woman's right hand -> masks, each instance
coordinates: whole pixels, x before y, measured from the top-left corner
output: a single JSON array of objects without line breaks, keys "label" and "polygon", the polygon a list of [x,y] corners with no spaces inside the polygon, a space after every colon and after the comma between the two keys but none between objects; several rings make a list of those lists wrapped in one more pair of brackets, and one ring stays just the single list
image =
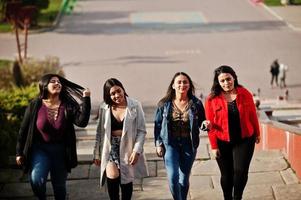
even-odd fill
[{"label": "woman's right hand", "polygon": [[164,153],[164,149],[163,146],[160,146],[156,147],[156,152],[158,157],[163,157]]},{"label": "woman's right hand", "polygon": [[93,162],[96,166],[100,166],[101,162],[101,160],[99,159],[94,159]]},{"label": "woman's right hand", "polygon": [[16,161],[17,165],[21,166],[22,164],[23,166],[24,158],[23,156],[22,156],[16,156]]},{"label": "woman's right hand", "polygon": [[212,149],[212,154],[214,158],[219,158],[220,157],[220,153],[219,149]]},{"label": "woman's right hand", "polygon": [[86,88],[83,92],[83,97],[90,97],[91,93],[89,88]]},{"label": "woman's right hand", "polygon": [[201,129],[201,130],[205,131],[209,131],[212,127],[212,125],[210,121],[209,120],[205,120],[202,122]]}]

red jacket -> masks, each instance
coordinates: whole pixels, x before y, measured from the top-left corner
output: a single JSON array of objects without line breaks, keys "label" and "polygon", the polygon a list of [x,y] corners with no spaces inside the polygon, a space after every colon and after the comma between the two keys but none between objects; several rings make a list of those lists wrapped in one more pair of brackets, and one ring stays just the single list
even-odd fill
[{"label": "red jacket", "polygon": [[[210,97],[206,100],[205,107],[206,115],[206,119],[210,121],[212,125],[211,129],[208,133],[212,149],[218,149],[217,143],[217,139],[224,141],[230,141],[228,122],[228,111],[227,104],[226,100],[222,94],[211,99]],[[259,129],[259,125],[255,106],[252,95],[248,90],[242,87],[236,87],[237,95],[236,99],[237,107],[239,111],[240,118],[241,134],[242,138],[250,137],[254,134],[259,137],[260,134]]]}]

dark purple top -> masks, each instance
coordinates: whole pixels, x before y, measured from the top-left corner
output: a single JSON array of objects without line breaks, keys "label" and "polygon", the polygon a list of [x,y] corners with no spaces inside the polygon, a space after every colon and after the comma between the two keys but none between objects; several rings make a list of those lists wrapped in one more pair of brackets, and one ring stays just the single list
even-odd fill
[{"label": "dark purple top", "polygon": [[42,136],[43,141],[49,143],[62,142],[63,140],[63,135],[66,128],[66,125],[65,127],[66,121],[64,112],[65,110],[65,106],[61,104],[58,109],[57,119],[55,121],[54,119],[50,120],[48,117],[48,108],[43,103],[38,112],[37,120],[36,125],[39,132]]}]

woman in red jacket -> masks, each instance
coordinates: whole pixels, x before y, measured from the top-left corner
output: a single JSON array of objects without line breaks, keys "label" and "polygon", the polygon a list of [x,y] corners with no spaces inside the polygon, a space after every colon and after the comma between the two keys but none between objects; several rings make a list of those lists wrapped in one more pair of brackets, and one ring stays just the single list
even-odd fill
[{"label": "woman in red jacket", "polygon": [[243,191],[247,182],[249,166],[253,155],[255,144],[260,142],[260,138],[259,125],[255,106],[253,102],[253,98],[250,92],[239,84],[237,78],[235,71],[230,66],[219,66],[214,72],[214,79],[210,94],[206,101],[205,107],[207,120],[205,123],[209,129],[208,133],[213,154],[216,158],[221,174],[221,180],[220,180],[225,200],[233,199],[238,200],[242,199]]}]

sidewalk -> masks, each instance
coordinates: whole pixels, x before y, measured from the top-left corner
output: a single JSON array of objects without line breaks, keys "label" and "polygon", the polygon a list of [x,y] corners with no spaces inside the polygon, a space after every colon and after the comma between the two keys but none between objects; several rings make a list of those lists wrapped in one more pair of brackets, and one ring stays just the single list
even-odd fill
[{"label": "sidewalk", "polygon": [[262,4],[268,11],[278,19],[287,23],[288,26],[292,29],[297,31],[301,31],[301,5],[296,5],[278,6],[267,6],[264,4]]}]

